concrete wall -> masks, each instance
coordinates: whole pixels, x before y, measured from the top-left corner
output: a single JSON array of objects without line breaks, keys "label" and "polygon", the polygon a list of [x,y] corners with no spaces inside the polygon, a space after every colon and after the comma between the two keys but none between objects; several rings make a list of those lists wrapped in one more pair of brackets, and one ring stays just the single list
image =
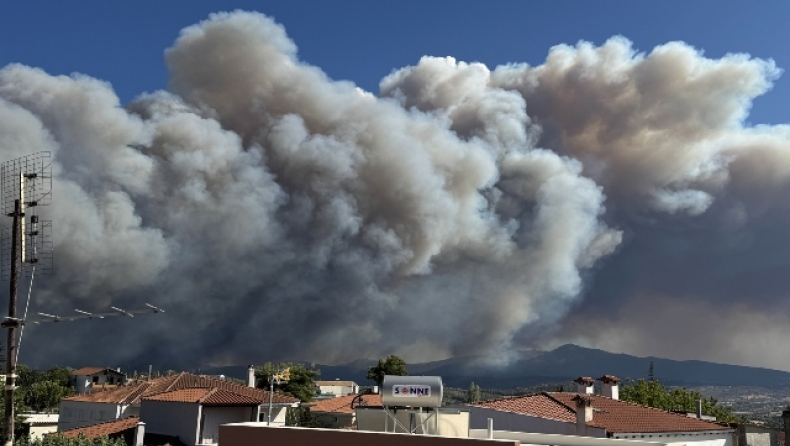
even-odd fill
[{"label": "concrete wall", "polygon": [[738,440],[736,444],[739,446],[779,446],[779,440],[778,436],[779,430],[775,429],[756,426],[751,426],[740,424],[737,429]]},{"label": "concrete wall", "polygon": [[502,446],[506,445],[519,446],[520,442],[509,440],[485,440],[462,438],[451,438],[405,434],[323,429],[286,427],[267,427],[259,423],[227,424],[220,426],[220,438],[219,446],[317,445],[371,446]]},{"label": "concrete wall", "polygon": [[45,425],[31,425],[29,429],[29,438],[32,440],[42,439],[44,435],[56,432],[57,430],[57,425]]},{"label": "concrete wall", "polygon": [[59,408],[58,431],[87,426],[104,422],[116,420],[120,418],[125,407],[119,404],[105,403],[85,402],[61,400]]},{"label": "concrete wall", "polygon": [[252,410],[257,410],[257,406],[255,409],[248,407],[204,407],[202,409],[203,424],[202,422],[203,429],[199,437],[200,444],[214,444],[218,442],[219,428],[220,424],[236,423],[253,421],[255,415]]},{"label": "concrete wall", "polygon": [[[272,406],[272,426],[285,426],[286,422],[287,411],[287,407],[283,406]],[[263,422],[268,421],[268,415],[269,409],[268,404],[260,405],[260,416],[258,421]]]},{"label": "concrete wall", "polygon": [[311,411],[312,414],[321,427],[336,429],[356,424],[356,419],[354,414],[325,412],[315,412]]},{"label": "concrete wall", "polygon": [[[576,423],[554,420],[522,414],[474,406],[464,406],[464,410],[469,409],[470,416],[469,429],[487,429],[487,419],[492,417],[495,430],[569,435],[578,435]],[[587,426],[583,435],[593,437],[606,437],[606,430]]]},{"label": "concrete wall", "polygon": [[356,412],[358,430],[378,432],[388,432],[407,433],[410,426],[411,414],[414,414],[417,427],[416,433],[456,438],[463,438],[468,437],[469,421],[469,412],[463,411],[441,410],[438,417],[438,433],[436,429],[435,418],[428,419],[430,414],[413,410],[401,409],[396,411],[395,416],[401,425],[396,424],[386,413],[383,409],[358,407]]},{"label": "concrete wall", "polygon": [[[658,442],[589,437],[568,435],[515,432],[498,430],[494,430],[493,435],[494,439],[500,439],[519,440],[521,444],[538,445],[565,446],[683,446],[682,444]],[[488,438],[488,433],[486,429],[473,429],[469,431],[470,438]]]},{"label": "concrete wall", "polygon": [[683,433],[641,433],[615,434],[613,438],[630,439],[648,441],[668,442],[685,444],[688,446],[735,446],[734,439],[736,433],[730,432],[713,431],[709,432]]},{"label": "concrete wall", "polygon": [[146,425],[146,432],[160,434],[178,436],[181,441],[188,446],[194,446],[197,444],[199,423],[201,415],[200,405],[196,403],[165,402],[159,401],[143,400],[140,411],[141,415],[141,419]]},{"label": "concrete wall", "polygon": [[357,393],[359,392],[359,386],[319,386],[320,391],[322,395],[328,395],[330,394],[338,396],[344,396]]}]

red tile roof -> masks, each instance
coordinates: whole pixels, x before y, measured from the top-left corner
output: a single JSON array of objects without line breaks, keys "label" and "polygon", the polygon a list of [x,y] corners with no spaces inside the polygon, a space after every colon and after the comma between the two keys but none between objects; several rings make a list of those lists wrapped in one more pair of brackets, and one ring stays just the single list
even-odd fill
[{"label": "red tile roof", "polygon": [[114,434],[118,434],[128,429],[134,429],[139,421],[139,417],[130,417],[122,419],[93,425],[84,427],[61,431],[59,434],[69,438],[76,438],[80,435],[83,435],[89,438],[97,438],[103,436],[109,436]]},{"label": "red tile roof", "polygon": [[320,400],[314,403],[310,408],[310,412],[345,413],[354,413],[354,408],[359,406],[374,407],[382,406],[380,395],[368,394],[364,395],[350,395]]},{"label": "red tile roof", "polygon": [[70,373],[73,376],[81,376],[92,375],[100,373],[104,371],[110,371],[117,374],[126,375],[117,371],[117,370],[105,367],[85,367],[75,370]]},{"label": "red tile roof", "polygon": [[[77,438],[81,435],[91,439],[93,439],[105,436],[112,438],[124,438],[126,444],[131,444],[134,438],[134,433],[136,426],[139,421],[139,417],[131,417],[123,419],[102,423],[84,427],[62,431],[56,434],[69,438]],[[145,446],[185,446],[178,437],[151,433],[145,433],[143,442]]]},{"label": "red tile roof", "polygon": [[496,401],[474,403],[475,406],[507,411],[568,422],[576,422],[575,410],[576,406],[575,398],[581,397],[590,399],[593,410],[593,420],[587,423],[588,426],[602,428],[611,433],[640,433],[722,431],[731,430],[729,426],[722,424],[690,417],[658,409],[643,406],[598,395],[588,395],[569,392],[545,392],[541,394],[509,398]]},{"label": "red tile roof", "polygon": [[539,394],[519,397],[508,397],[503,399],[491,401],[474,403],[473,406],[484,407],[504,411],[531,415],[544,418],[568,422],[576,422],[575,410],[558,403],[558,402],[546,395]]},{"label": "red tile roof", "polygon": [[268,399],[258,398],[238,394],[234,392],[212,388],[190,388],[162,393],[149,397],[144,397],[145,400],[174,402],[195,403],[199,403],[205,406],[256,406],[268,402]]},{"label": "red tile roof", "polygon": [[[138,404],[143,398],[147,398],[164,393],[187,389],[202,388],[213,388],[235,394],[240,398],[245,397],[248,401],[252,399],[269,402],[269,392],[262,389],[248,387],[243,385],[206,376],[195,375],[183,372],[179,374],[159,378],[122,387],[111,390],[88,393],[62,399],[68,401],[94,402],[120,404]],[[292,404],[300,401],[296,398],[275,393],[273,397],[273,402],[279,404]],[[219,396],[211,404],[219,404]]]},{"label": "red tile roof", "polygon": [[[593,420],[588,425],[603,428],[612,433],[643,433],[666,432],[691,432],[725,430],[730,430],[729,426],[710,421],[690,417],[683,415],[597,395],[586,395],[591,397],[592,406],[595,410],[593,414]],[[565,392],[552,392],[546,394],[567,407],[574,407],[575,403],[572,398],[578,394]]]}]

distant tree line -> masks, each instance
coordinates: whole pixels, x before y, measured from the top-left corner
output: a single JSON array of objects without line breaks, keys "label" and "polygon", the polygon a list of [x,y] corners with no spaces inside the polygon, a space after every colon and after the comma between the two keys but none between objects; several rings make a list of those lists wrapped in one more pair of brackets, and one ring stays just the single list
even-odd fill
[{"label": "distant tree line", "polygon": [[741,418],[733,414],[731,408],[718,405],[718,401],[714,397],[706,398],[700,392],[684,388],[666,389],[654,376],[647,379],[640,379],[635,382],[627,379],[619,394],[622,400],[669,411],[686,412],[697,412],[697,401],[702,401],[702,414],[716,417],[718,422],[743,422]]}]

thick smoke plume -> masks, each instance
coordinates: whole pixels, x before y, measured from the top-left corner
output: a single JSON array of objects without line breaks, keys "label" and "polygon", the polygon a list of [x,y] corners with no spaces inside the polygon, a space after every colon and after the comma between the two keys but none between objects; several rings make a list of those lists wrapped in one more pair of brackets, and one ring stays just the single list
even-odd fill
[{"label": "thick smoke plume", "polygon": [[171,364],[244,363],[283,357],[335,362],[395,352],[417,360],[473,353],[498,355],[545,339],[584,293],[590,280],[629,234],[634,238],[663,220],[739,228],[783,205],[775,199],[790,181],[788,127],[743,127],[752,98],[768,90],[779,72],[772,63],[738,55],[711,61],[683,43],[671,43],[644,54],[635,53],[627,40],[615,37],[602,46],[554,47],[543,66],[511,65],[490,70],[482,64],[427,57],[382,79],[380,96],[328,78],[321,70],[302,62],[282,27],[260,13],[215,14],[204,22],[185,29],[165,56],[171,75],[169,90],[143,95],[124,107],[110,85],[86,76],[55,77],[34,68],[13,64],[0,70],[0,149],[4,159],[50,149],[55,163],[54,202],[49,214],[55,223],[56,276],[35,283],[33,309],[100,309],[112,304],[136,307],[151,301],[169,312],[140,321],[86,323],[31,330],[29,358],[73,363],[129,363],[150,360]]}]

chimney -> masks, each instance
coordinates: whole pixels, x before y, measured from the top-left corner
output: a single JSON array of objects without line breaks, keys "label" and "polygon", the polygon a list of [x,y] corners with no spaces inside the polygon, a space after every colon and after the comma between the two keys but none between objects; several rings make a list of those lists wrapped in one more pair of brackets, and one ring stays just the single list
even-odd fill
[{"label": "chimney", "polygon": [[144,446],[145,427],[145,423],[140,421],[136,425],[134,433],[134,446]]},{"label": "chimney", "polygon": [[573,381],[577,384],[577,393],[586,394],[593,394],[594,379],[586,376],[582,376]]},{"label": "chimney", "polygon": [[248,368],[247,385],[249,387],[255,388],[256,386],[256,382],[254,366],[249,364]]},{"label": "chimney", "polygon": [[698,419],[702,419],[702,400],[697,400],[696,403],[696,416]]},{"label": "chimney", "polygon": [[615,376],[611,375],[605,375],[597,379],[602,382],[602,391],[601,395],[615,400],[619,400],[619,388],[618,384],[621,380]]},{"label": "chimney", "polygon": [[587,394],[575,396],[572,400],[576,402],[577,435],[582,436],[586,436],[586,431],[587,423],[593,420],[593,409],[591,404],[592,398]]}]

